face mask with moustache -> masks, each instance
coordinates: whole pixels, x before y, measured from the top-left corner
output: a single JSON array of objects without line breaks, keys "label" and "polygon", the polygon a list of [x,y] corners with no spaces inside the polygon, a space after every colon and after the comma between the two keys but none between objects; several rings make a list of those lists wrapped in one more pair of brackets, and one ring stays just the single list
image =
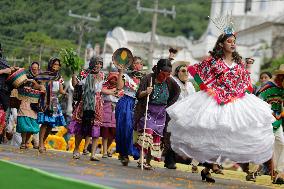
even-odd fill
[{"label": "face mask with moustache", "polygon": [[165,81],[166,81],[166,79],[170,76],[170,72],[162,71],[161,70],[157,76],[157,80],[160,84],[161,83]]},{"label": "face mask with moustache", "polygon": [[178,77],[180,81],[185,82],[188,80],[189,76],[187,71],[185,67],[184,67],[180,69],[178,73]]}]

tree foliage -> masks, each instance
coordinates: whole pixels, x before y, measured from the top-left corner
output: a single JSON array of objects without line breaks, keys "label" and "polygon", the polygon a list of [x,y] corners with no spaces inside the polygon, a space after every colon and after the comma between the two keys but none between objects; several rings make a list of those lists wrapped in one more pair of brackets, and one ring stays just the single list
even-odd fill
[{"label": "tree foliage", "polygon": [[276,70],[279,69],[280,65],[283,64],[284,64],[284,55],[280,57],[275,59],[270,59],[272,60],[266,61],[266,62],[263,66],[262,64],[261,71],[264,72],[262,71],[267,71],[271,73],[272,73]]},{"label": "tree foliage", "polygon": [[60,51],[60,58],[62,62],[66,67],[67,68],[73,73],[80,70],[84,64],[83,60],[79,57],[77,53],[71,48],[65,48]]},{"label": "tree foliage", "polygon": [[[126,29],[141,32],[149,32],[151,28],[153,13],[142,12],[139,14],[136,9],[136,0],[73,0],[66,0],[62,1],[54,0],[39,0],[35,1],[31,0],[0,0],[0,41],[5,51],[5,55],[11,57],[25,58],[25,60],[39,60],[45,65],[51,56],[58,56],[60,49],[65,48],[71,48],[76,49],[78,42],[78,29],[79,19],[68,16],[68,11],[72,10],[73,14],[86,15],[90,13],[93,18],[100,14],[101,19],[100,22],[86,22],[91,31],[85,33],[82,46],[81,58],[83,55],[85,45],[89,42],[93,44],[98,43],[102,46],[107,32],[113,30],[115,27],[120,26]],[[171,9],[174,4],[177,14],[175,19],[169,16],[158,14],[157,34],[162,35],[173,36],[182,35],[186,37],[192,36],[196,39],[200,37],[208,23],[208,16],[210,12],[211,1],[207,0],[159,0],[159,9]],[[140,0],[141,6],[151,8],[154,6],[154,0]],[[30,63],[25,61],[25,64]]]}]

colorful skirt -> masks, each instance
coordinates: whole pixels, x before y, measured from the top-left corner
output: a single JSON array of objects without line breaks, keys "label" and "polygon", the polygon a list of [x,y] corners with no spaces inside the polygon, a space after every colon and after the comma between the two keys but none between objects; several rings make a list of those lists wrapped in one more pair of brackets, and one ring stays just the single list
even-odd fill
[{"label": "colorful skirt", "polygon": [[38,125],[37,120],[26,116],[18,116],[17,118],[17,122],[16,131],[19,133],[30,133],[35,134],[39,132],[39,123]]},{"label": "colorful skirt", "polygon": [[142,149],[142,145],[145,153],[146,154],[150,153],[154,158],[155,160],[160,161],[162,153],[161,148],[161,138],[163,135],[163,131],[165,126],[166,118],[166,112],[165,105],[159,105],[149,104],[147,115],[146,127],[145,131],[144,142],[143,144],[143,134],[145,119],[145,117],[142,117],[139,122],[137,126],[138,132],[138,137],[136,145],[139,149]]},{"label": "colorful skirt", "polygon": [[135,98],[125,95],[124,96],[120,98],[116,106],[115,112],[116,124],[116,152],[123,156],[133,155],[133,111],[135,103]]},{"label": "colorful skirt", "polygon": [[[100,127],[102,126],[103,114],[103,102],[102,97],[99,92],[96,95],[96,102],[95,111],[88,111],[82,112],[83,110],[83,104],[81,101],[78,106],[73,113],[72,119],[73,119],[70,123],[68,127],[69,133],[72,134],[84,136],[84,137],[89,136],[97,138],[100,136]],[[84,116],[84,112],[85,113],[85,117],[89,119],[89,120],[93,118],[95,120],[89,122],[94,124],[91,125],[85,123],[87,122],[82,121],[82,117]],[[93,114],[91,116],[90,112],[91,113]],[[90,114],[88,115],[86,115],[86,114]],[[84,124],[81,123],[84,122]]]},{"label": "colorful skirt", "polygon": [[0,106],[0,134],[2,134],[4,129],[5,129],[6,125],[6,114],[3,108]]},{"label": "colorful skirt", "polygon": [[173,150],[182,156],[188,157],[192,157],[200,162],[222,163],[227,158],[238,163],[243,163],[252,162],[258,164],[265,162],[271,158],[273,153],[274,136],[272,129],[272,124],[275,120],[270,109],[270,105],[258,98],[252,94],[245,94],[245,96],[237,99],[233,102],[223,105],[218,105],[215,99],[204,92],[200,91],[189,96],[177,102],[168,108],[167,111],[171,119],[166,130],[171,133],[171,146]]},{"label": "colorful skirt", "polygon": [[96,138],[98,138],[100,135],[100,127],[99,125],[95,125],[95,124],[92,126],[90,130],[86,129],[83,128],[82,124],[74,120],[72,120],[69,125],[68,128],[68,132],[71,134],[78,135],[86,137],[86,136],[90,136]]},{"label": "colorful skirt", "polygon": [[57,107],[57,111],[50,115],[44,112],[39,112],[38,115],[37,121],[39,124],[43,124],[51,127],[64,126],[66,125],[65,119],[62,112],[61,106],[58,103]]},{"label": "colorful skirt", "polygon": [[104,101],[103,106],[103,122],[102,127],[111,127],[115,128],[116,124],[115,113],[114,108],[114,104],[116,104],[110,101]]}]

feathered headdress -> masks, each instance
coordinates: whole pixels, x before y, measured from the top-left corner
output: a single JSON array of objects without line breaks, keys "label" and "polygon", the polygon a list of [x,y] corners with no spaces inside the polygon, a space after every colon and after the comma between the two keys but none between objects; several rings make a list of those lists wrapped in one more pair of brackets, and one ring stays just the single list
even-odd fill
[{"label": "feathered headdress", "polygon": [[236,35],[235,26],[233,22],[232,13],[231,11],[231,14],[228,14],[228,13],[225,15],[224,16],[220,15],[218,17],[214,18],[212,18],[208,16],[210,19],[214,24],[221,32],[226,34],[227,35]]}]

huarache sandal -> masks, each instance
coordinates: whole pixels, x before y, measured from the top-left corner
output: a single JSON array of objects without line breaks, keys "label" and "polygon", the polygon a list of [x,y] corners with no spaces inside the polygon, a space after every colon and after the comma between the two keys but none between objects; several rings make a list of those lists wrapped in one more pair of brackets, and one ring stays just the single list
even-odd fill
[{"label": "huarache sandal", "polygon": [[73,152],[73,159],[79,159],[80,157],[80,153],[78,152]]},{"label": "huarache sandal", "polygon": [[221,169],[217,168],[219,169],[212,169],[212,172],[216,174],[219,174],[224,175],[224,174]]},{"label": "huarache sandal", "polygon": [[191,170],[193,174],[194,173],[198,173],[198,167],[196,166],[192,166]]},{"label": "huarache sandal", "polygon": [[20,149],[27,149],[27,148],[26,144],[22,143],[24,144],[21,144]]},{"label": "huarache sandal", "polygon": [[86,149],[84,149],[82,153],[82,155],[88,155],[90,152]]},{"label": "huarache sandal", "polygon": [[90,159],[90,161],[100,161],[100,159],[95,156],[92,156]]},{"label": "huarache sandal", "polygon": [[215,179],[212,178],[210,173],[208,171],[206,174],[204,170],[202,170],[201,173],[202,181],[205,181],[211,183],[215,183]]}]

